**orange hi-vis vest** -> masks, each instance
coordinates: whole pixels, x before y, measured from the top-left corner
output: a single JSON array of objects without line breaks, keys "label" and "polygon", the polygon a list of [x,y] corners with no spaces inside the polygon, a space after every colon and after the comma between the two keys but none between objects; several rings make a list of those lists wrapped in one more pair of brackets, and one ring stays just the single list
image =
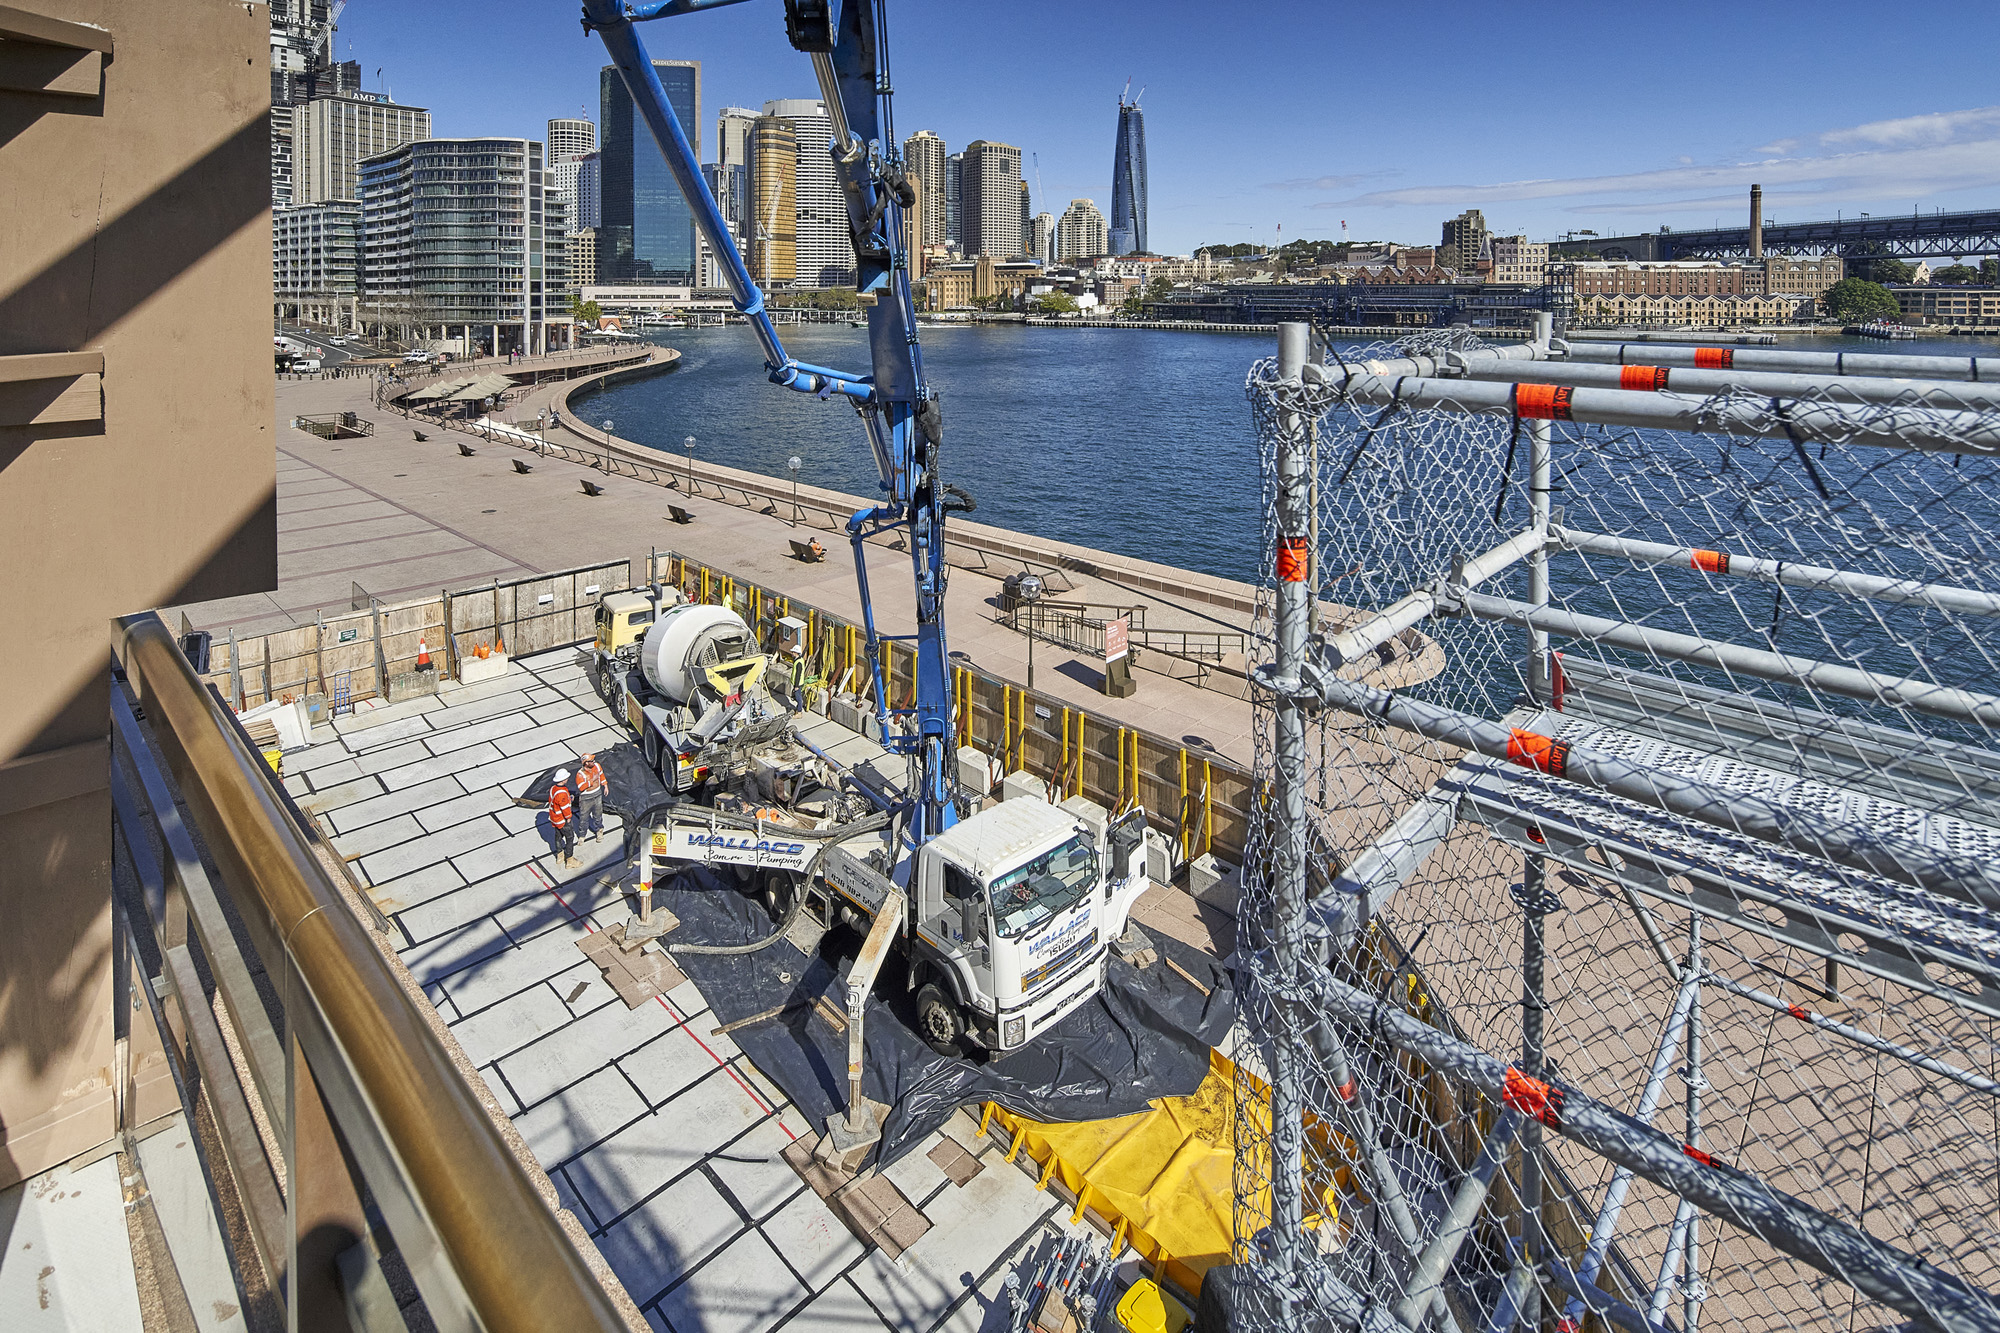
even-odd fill
[{"label": "orange hi-vis vest", "polygon": [[600,765],[593,762],[584,766],[578,773],[575,780],[578,794],[586,794],[604,789],[608,781]]},{"label": "orange hi-vis vest", "polygon": [[572,804],[569,790],[566,786],[558,785],[552,789],[549,799],[549,814],[552,827],[563,828],[570,818]]}]

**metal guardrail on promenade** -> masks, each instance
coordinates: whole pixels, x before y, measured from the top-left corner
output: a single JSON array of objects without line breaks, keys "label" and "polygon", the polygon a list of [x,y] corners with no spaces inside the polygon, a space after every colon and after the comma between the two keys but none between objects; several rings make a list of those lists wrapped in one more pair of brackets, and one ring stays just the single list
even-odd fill
[{"label": "metal guardrail on promenade", "polygon": [[[626,1323],[421,1007],[336,886],[284,793],[221,699],[199,681],[157,613],[113,622],[113,794],[117,833],[146,903],[145,918],[127,922],[139,958],[160,958],[161,977],[148,989],[189,1121],[204,1102],[212,1115],[224,1161],[203,1161],[213,1189],[225,1176],[242,1205],[248,1240],[269,1291],[282,1294],[287,1329],[390,1326],[396,1307],[379,1268],[363,1197],[373,1202],[437,1329],[624,1329]],[[275,1015],[251,980],[258,959],[277,994]],[[221,1005],[212,1004],[196,962],[197,945]],[[210,879],[194,841],[196,833],[220,875]],[[173,797],[176,787],[193,825],[185,824]]]}]

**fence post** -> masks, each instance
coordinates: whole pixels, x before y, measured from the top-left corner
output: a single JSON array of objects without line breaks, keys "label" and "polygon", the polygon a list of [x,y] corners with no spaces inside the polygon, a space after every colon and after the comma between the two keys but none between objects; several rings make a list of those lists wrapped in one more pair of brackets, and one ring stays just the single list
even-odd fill
[{"label": "fence post", "polygon": [[[1276,676],[1288,685],[1302,679],[1313,612],[1309,566],[1310,502],[1304,417],[1293,408],[1279,413],[1276,467],[1277,546],[1274,563],[1276,583]],[[1282,692],[1275,697],[1276,825],[1271,857],[1273,954],[1279,988],[1288,989],[1296,982],[1300,927],[1305,895],[1307,768],[1305,720],[1298,700]],[[1301,1071],[1289,1029],[1280,1024],[1272,1050],[1271,1255],[1278,1273],[1287,1278],[1296,1268],[1303,1219],[1300,1186],[1303,1161]],[[1276,373],[1281,384],[1299,384],[1308,355],[1311,325],[1297,322],[1280,324]],[[1208,764],[1204,761],[1204,842],[1212,840]]]},{"label": "fence post", "polygon": [[458,676],[458,667],[454,628],[453,599],[449,589],[441,589],[442,619],[446,673],[455,681]]},{"label": "fence post", "polygon": [[371,615],[376,675],[376,691],[378,696],[386,700],[388,691],[386,661],[383,645],[382,626],[379,599],[369,596],[369,607]]}]

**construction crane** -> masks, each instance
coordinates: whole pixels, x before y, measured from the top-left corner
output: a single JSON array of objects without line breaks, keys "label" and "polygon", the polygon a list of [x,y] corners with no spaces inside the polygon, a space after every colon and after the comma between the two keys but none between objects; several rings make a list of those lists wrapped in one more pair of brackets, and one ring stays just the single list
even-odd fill
[{"label": "construction crane", "polygon": [[[1112,942],[1119,940],[1146,881],[1145,812],[1021,796],[959,818],[953,773],[955,732],[944,620],[946,518],[973,501],[940,479],[941,409],[924,376],[903,239],[903,211],[916,203],[895,147],[881,0],[786,0],[791,44],[811,57],[832,127],[830,153],[845,197],[871,348],[868,375],[796,362],[783,347],[634,26],[739,0],[585,0],[585,27],[601,36],[725,273],[735,306],[752,323],[773,384],[854,405],[876,460],[883,501],[856,511],[846,524],[859,585],[879,744],[911,760],[911,781],[895,795],[871,794],[877,814],[828,826],[783,820],[784,790],[807,795],[842,780],[819,750],[806,760],[771,751],[750,828],[727,827],[723,810],[672,809],[657,827],[646,812],[640,882],[648,885],[655,866],[723,865],[792,882],[793,905],[776,933],[750,946],[677,946],[681,951],[746,952],[780,939],[798,911],[816,901],[826,922],[867,923],[867,936],[847,977],[848,1105],[813,1150],[822,1164],[852,1174],[881,1139],[881,1115],[863,1094],[865,1004],[889,948],[898,940],[909,955],[919,1029],[935,1050],[952,1053],[963,1035],[1003,1054],[1049,1030],[1104,986]],[[776,720],[751,688],[764,659],[747,653],[742,621],[726,608],[672,605],[655,596],[601,607],[601,672],[647,692],[624,697],[624,713],[676,782],[735,727],[733,745],[750,745]],[[915,634],[885,637],[877,626],[864,556],[867,537],[898,530],[910,551],[916,595]],[[915,640],[915,683],[910,707],[893,708],[883,676],[883,639]],[[623,653],[636,653],[639,672],[616,670]]]},{"label": "construction crane", "polygon": [[[944,616],[946,519],[951,512],[972,509],[971,498],[938,478],[941,410],[924,377],[903,237],[903,211],[915,205],[915,191],[904,175],[889,113],[890,89],[879,5],[831,0],[786,0],[786,27],[792,46],[810,56],[832,128],[832,155],[846,204],[857,263],[856,286],[866,310],[871,354],[870,372],[861,374],[798,362],[785,350],[704,179],[695,153],[664,92],[635,24],[735,3],[741,0],[584,0],[583,26],[601,38],[694,214],[695,224],[722,263],[733,304],[752,323],[772,383],[823,398],[845,397],[859,414],[879,472],[883,502],[854,513],[847,525],[858,580],[882,744],[893,752],[914,756],[918,780],[911,794],[908,835],[914,845],[933,838],[957,822],[950,775],[954,731]],[[914,635],[883,635],[878,628],[869,590],[864,543],[871,535],[900,529],[911,556],[917,605]],[[915,640],[916,680],[912,707],[892,708],[883,684],[880,645],[883,639]]]}]

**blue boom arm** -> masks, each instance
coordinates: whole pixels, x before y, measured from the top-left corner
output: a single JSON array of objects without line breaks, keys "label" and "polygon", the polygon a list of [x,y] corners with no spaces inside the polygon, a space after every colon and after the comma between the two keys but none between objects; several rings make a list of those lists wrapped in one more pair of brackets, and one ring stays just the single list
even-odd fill
[{"label": "blue boom arm", "polygon": [[[856,568],[883,745],[918,758],[918,786],[911,799],[909,837],[919,844],[956,822],[950,775],[955,732],[943,610],[946,585],[945,526],[948,513],[972,508],[970,498],[937,478],[942,415],[923,374],[904,238],[904,210],[915,202],[893,136],[880,0],[787,0],[787,29],[794,46],[810,55],[834,132],[829,150],[843,191],[857,263],[856,285],[866,308],[872,366],[865,376],[797,362],[786,351],[726,225],[635,27],[636,22],[685,14],[741,0],[583,0],[584,27],[599,34],[694,214],[695,225],[722,263],[733,303],[749,320],[763,349],[771,382],[822,397],[843,396],[857,408],[878,468],[884,502],[856,512],[846,524]],[[877,630],[865,563],[865,538],[890,529],[901,529],[912,560],[917,610],[914,636],[885,636]],[[882,670],[882,641],[915,639],[916,676],[911,707],[892,708]]]}]

